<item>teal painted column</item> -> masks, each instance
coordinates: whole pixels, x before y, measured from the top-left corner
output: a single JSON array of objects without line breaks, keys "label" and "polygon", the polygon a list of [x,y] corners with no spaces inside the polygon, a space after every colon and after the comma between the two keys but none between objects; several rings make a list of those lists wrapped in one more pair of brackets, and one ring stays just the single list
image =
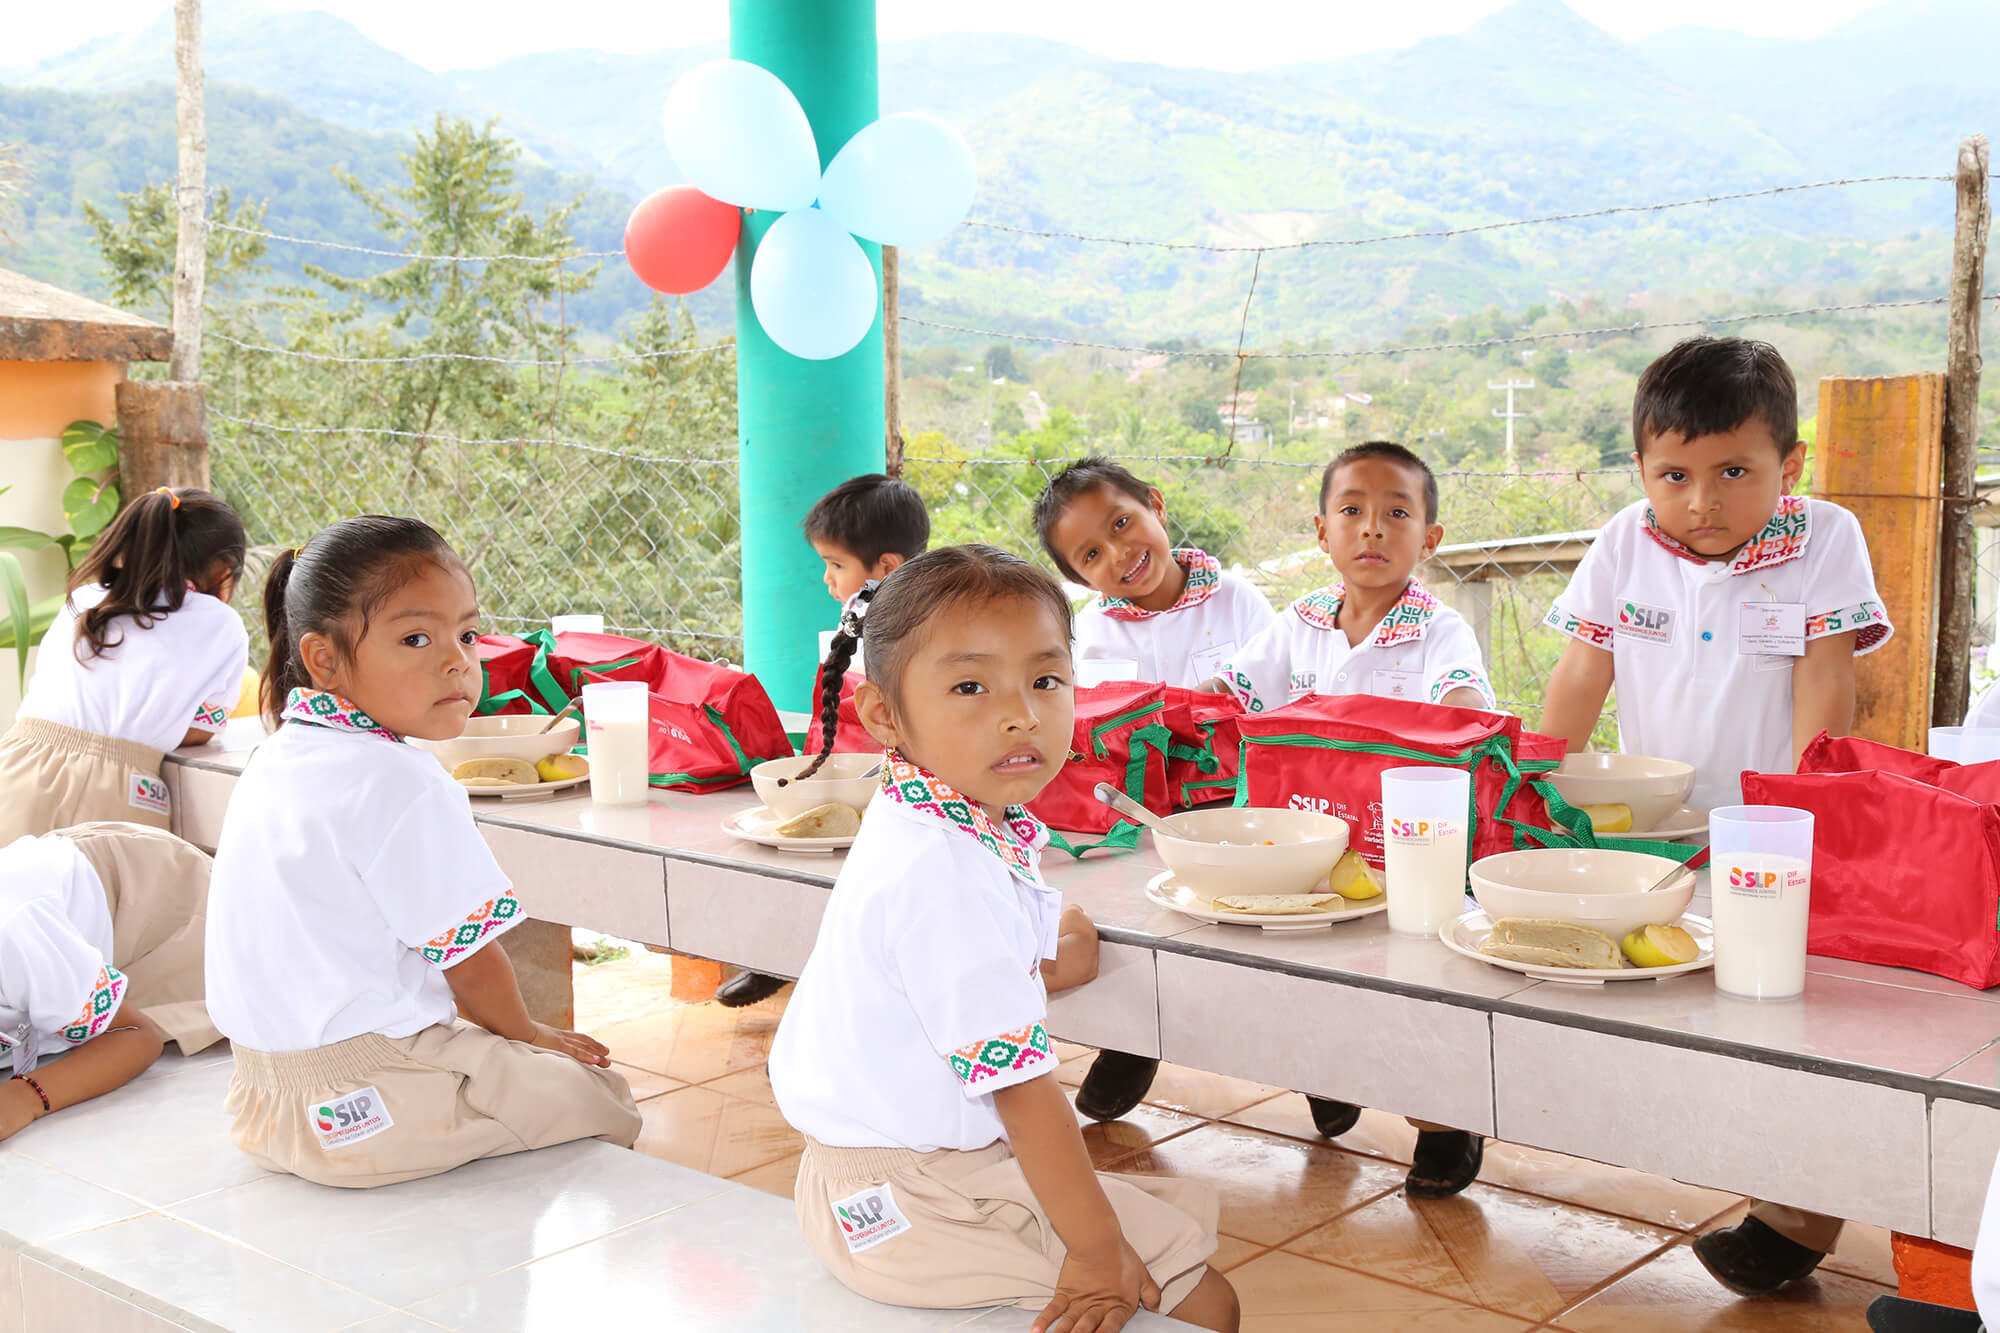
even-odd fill
[{"label": "teal painted column", "polygon": [[[801,360],[779,349],[765,334],[751,307],[750,272],[757,245],[777,214],[749,214],[735,259],[742,583],[746,667],[760,679],[779,708],[805,711],[812,706],[819,631],[835,626],[839,609],[821,585],[822,564],[800,532],[800,523],[818,497],[849,476],[882,471],[885,463],[884,374],[881,315],[859,344],[841,357],[824,361]],[[796,94],[813,128],[823,168],[855,132],[879,116],[875,0],[731,0],[731,56],[769,68]],[[861,242],[879,276],[881,249]]]}]

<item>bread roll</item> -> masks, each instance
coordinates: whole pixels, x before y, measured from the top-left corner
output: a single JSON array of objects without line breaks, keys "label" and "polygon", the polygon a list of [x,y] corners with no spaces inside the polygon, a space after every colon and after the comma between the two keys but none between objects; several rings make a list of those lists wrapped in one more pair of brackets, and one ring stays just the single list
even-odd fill
[{"label": "bread roll", "polygon": [[1589,927],[1554,921],[1507,918],[1495,922],[1488,937],[1479,948],[1482,955],[1539,966],[1595,970],[1621,969],[1624,965],[1618,943],[1605,934]]},{"label": "bread roll", "polygon": [[790,838],[828,838],[851,837],[859,832],[861,821],[860,813],[853,807],[837,803],[828,803],[813,808],[778,825],[774,831],[778,836]]}]

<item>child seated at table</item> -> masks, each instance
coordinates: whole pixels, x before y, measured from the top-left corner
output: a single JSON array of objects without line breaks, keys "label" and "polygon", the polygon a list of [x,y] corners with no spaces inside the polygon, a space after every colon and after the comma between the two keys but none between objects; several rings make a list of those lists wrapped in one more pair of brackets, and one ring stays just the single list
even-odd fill
[{"label": "child seated at table", "polygon": [[1020,559],[988,546],[933,550],[894,570],[870,596],[866,617],[848,613],[823,671],[843,673],[860,636],[868,668],[855,700],[864,725],[887,749],[888,769],[837,879],[813,950],[773,1043],[768,1070],[779,1110],[806,1138],[794,1197],[808,1246],[837,1278],[860,1294],[891,1304],[952,1309],[1004,1304],[1039,1310],[1034,1330],[1119,1327],[1142,1305],[1210,1329],[1236,1330],[1239,1308],[1231,1285],[1205,1262],[1216,1248],[1217,1196],[1198,1181],[1096,1174],[1061,1086],[1046,1024],[1048,994],[1089,982],[1097,970],[1097,932],[1078,908],[1065,909],[1039,869],[1047,831],[1024,809],[1064,765],[1073,721],[1070,611],[1059,584]]},{"label": "child seated at table", "polygon": [[[842,482],[813,505],[802,525],[807,540],[824,563],[824,587],[845,609],[857,594],[927,548],[930,526],[926,506],[910,485],[882,474],[867,474]],[[725,1007],[748,1007],[771,997],[786,986],[785,979],[745,969],[718,988],[715,999]]]},{"label": "child seated at table", "polygon": [[[1550,678],[1541,730],[1584,749],[1615,681],[1621,751],[1680,760],[1696,769],[1691,803],[1702,809],[1741,802],[1741,772],[1791,772],[1801,751],[1818,733],[1847,734],[1855,707],[1855,657],[1881,646],[1893,632],[1876,589],[1864,536],[1854,515],[1834,503],[1791,495],[1806,462],[1797,431],[1797,391],[1792,372],[1774,347],[1741,338],[1696,337],[1679,344],[1650,365],[1638,381],[1633,414],[1634,458],[1645,495],[1607,522],[1544,622],[1570,638]],[[1839,1220],[1761,1203],[1742,1224],[1699,1238],[1694,1252],[1717,1279],[1738,1294],[1759,1295],[1810,1273],[1839,1236]]]},{"label": "child seated at table", "polygon": [[[1230,656],[1275,619],[1267,599],[1255,586],[1199,548],[1171,548],[1162,492],[1104,457],[1093,455],[1067,467],[1053,478],[1035,502],[1035,521],[1042,545],[1062,576],[1099,594],[1075,619],[1075,655],[1079,666],[1099,659],[1136,663],[1136,679],[1198,689],[1213,679]],[[1129,1115],[1151,1088],[1159,1060],[1105,1049],[1097,1055],[1076,1096],[1077,1109],[1102,1122]]]},{"label": "child seated at table", "polygon": [[[0,851],[0,1070],[0,1142],[42,1117],[124,1085],[156,1061],[166,1040],[191,1055],[220,1039],[202,1004],[203,921],[210,876],[210,857],[163,829],[103,821],[17,839]],[[40,1069],[37,1062],[56,1056],[64,1057]]]},{"label": "child seated at table", "polygon": [[[1377,441],[1354,446],[1337,456],[1323,472],[1315,530],[1319,546],[1331,559],[1341,580],[1299,599],[1225,665],[1210,688],[1229,692],[1255,713],[1307,695],[1373,694],[1483,710],[1496,707],[1477,637],[1461,616],[1438,602],[1414,577],[1416,568],[1433,554],[1443,535],[1436,478],[1421,458],[1399,444]],[[1446,1197],[1471,1185],[1483,1162],[1483,1136],[1412,1119],[1419,1133],[1406,1189],[1414,1197]],[[1330,1139],[1349,1132],[1360,1118],[1359,1106],[1309,1096],[1315,1125]]]}]

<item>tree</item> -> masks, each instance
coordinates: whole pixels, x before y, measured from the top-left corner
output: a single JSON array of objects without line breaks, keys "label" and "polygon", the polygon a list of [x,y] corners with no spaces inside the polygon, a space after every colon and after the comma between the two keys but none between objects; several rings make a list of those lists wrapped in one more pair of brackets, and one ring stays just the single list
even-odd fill
[{"label": "tree", "polygon": [[[95,235],[114,305],[164,319],[171,310],[174,260],[178,219],[171,185],[157,181],[136,192],[119,195],[125,217],[118,221],[87,201],[81,208]],[[234,203],[228,186],[213,191],[208,216],[205,288],[211,305],[218,295],[226,307],[234,300],[246,280],[261,273],[266,246],[261,238],[228,228],[262,229],[265,211],[263,203]]]},{"label": "tree", "polygon": [[1019,370],[1013,348],[1005,343],[988,346],[982,358],[989,379],[1005,378],[1015,382],[1024,378]]},{"label": "tree", "polygon": [[1177,407],[1181,421],[1191,430],[1211,434],[1221,434],[1222,426],[1218,405],[1213,399],[1205,395],[1184,398]]}]

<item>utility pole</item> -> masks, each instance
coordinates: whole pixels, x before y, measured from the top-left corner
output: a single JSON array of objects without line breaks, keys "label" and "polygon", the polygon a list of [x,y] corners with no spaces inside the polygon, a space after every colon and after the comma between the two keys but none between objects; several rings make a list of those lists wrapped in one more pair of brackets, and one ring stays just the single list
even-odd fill
[{"label": "utility pole", "polygon": [[1506,393],[1506,409],[1493,409],[1492,416],[1505,420],[1505,442],[1504,453],[1506,470],[1511,473],[1518,471],[1516,448],[1515,421],[1534,414],[1515,411],[1515,393],[1537,387],[1533,378],[1519,383],[1511,379],[1504,383],[1488,383],[1489,390]]}]

